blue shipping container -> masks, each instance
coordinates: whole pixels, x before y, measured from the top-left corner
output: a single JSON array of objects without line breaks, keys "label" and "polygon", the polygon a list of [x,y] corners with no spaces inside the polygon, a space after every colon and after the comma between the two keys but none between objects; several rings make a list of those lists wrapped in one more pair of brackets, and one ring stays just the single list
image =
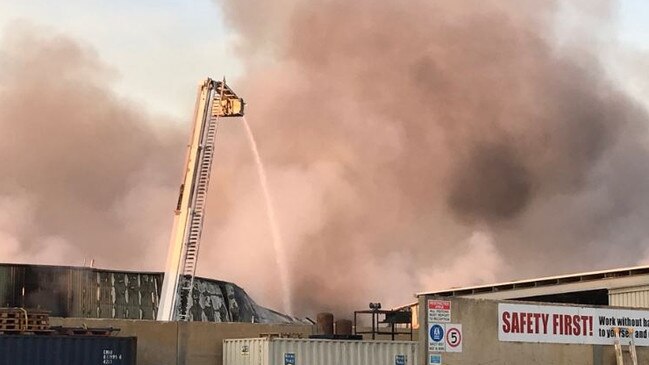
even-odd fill
[{"label": "blue shipping container", "polygon": [[36,335],[0,335],[0,365],[136,365],[136,355],[137,339],[133,337],[85,336],[58,336]]}]

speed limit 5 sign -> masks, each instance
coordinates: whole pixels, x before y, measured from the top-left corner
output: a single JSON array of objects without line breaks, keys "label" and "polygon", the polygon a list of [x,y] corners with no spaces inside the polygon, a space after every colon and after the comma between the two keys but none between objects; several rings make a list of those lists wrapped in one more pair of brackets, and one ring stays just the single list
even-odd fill
[{"label": "speed limit 5 sign", "polygon": [[446,324],[445,348],[446,352],[462,352],[462,343],[463,339],[462,332],[462,324]]}]

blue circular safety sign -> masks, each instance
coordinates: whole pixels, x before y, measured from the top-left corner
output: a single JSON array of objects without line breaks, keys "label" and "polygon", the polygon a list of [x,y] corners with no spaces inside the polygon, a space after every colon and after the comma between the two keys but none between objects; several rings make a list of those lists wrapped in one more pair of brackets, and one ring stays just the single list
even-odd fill
[{"label": "blue circular safety sign", "polygon": [[443,340],[444,334],[444,330],[442,326],[436,324],[430,327],[430,332],[429,334],[432,341],[436,342],[440,342]]}]

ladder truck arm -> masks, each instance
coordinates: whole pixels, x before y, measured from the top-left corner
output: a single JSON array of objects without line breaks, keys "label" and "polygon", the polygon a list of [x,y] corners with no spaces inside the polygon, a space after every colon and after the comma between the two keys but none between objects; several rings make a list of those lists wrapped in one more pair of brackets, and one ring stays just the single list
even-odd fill
[{"label": "ladder truck arm", "polygon": [[197,263],[212,162],[214,157],[214,144],[219,117],[243,117],[244,101],[240,98],[226,85],[225,81],[216,81],[208,78],[198,88],[194,114],[193,128],[186,156],[183,179],[175,212],[165,271],[157,314],[157,321],[189,320],[193,286]]}]

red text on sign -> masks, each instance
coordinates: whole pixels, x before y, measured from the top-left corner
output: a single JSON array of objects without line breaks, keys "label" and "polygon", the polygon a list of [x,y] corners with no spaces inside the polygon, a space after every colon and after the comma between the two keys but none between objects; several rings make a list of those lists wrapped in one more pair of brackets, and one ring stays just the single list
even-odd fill
[{"label": "red text on sign", "polygon": [[541,313],[517,312],[510,312],[506,311],[502,313],[503,332],[508,333],[522,333],[547,334],[548,326],[549,314]]},{"label": "red text on sign", "polygon": [[445,301],[429,300],[428,303],[428,307],[429,309],[446,310],[450,310],[451,305],[449,301]]},{"label": "red text on sign", "polygon": [[502,311],[502,330],[504,333],[527,334],[546,334],[572,336],[593,336],[593,320],[592,316],[581,315],[555,314],[527,312],[518,312]]},{"label": "red text on sign", "polygon": [[572,336],[593,336],[593,316],[560,314],[553,314],[553,328],[554,334]]}]

